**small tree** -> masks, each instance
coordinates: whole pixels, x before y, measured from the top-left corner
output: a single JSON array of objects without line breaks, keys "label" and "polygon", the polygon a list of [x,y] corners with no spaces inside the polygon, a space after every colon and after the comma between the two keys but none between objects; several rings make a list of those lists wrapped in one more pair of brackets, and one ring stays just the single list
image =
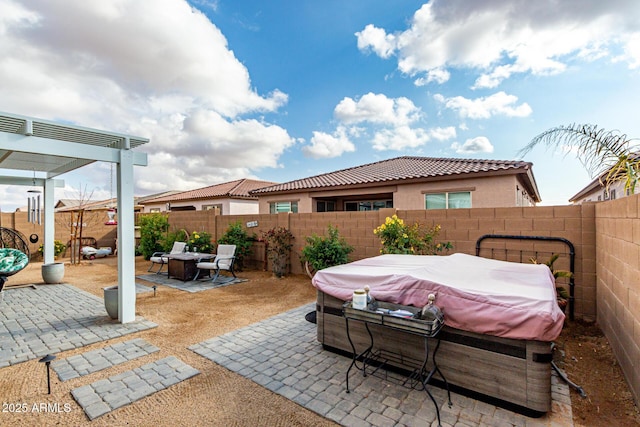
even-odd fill
[{"label": "small tree", "polygon": [[82,247],[81,243],[83,235],[84,228],[97,223],[97,216],[85,215],[86,210],[86,206],[90,203],[93,192],[88,192],[86,187],[80,188],[73,199],[77,201],[75,207],[71,210],[65,211],[56,216],[56,222],[60,225],[69,229],[70,264],[80,264],[82,257],[81,253]]}]

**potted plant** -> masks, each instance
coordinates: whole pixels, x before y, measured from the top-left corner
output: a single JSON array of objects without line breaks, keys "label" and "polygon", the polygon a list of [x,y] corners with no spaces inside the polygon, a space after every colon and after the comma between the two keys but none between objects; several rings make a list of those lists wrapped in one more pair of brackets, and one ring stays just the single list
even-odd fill
[{"label": "potted plant", "polygon": [[349,254],[355,249],[347,243],[345,239],[339,236],[339,232],[337,228],[329,224],[328,229],[327,236],[321,236],[314,234],[306,237],[306,243],[301,252],[300,259],[308,276],[312,278],[315,272],[328,267],[347,263]]}]

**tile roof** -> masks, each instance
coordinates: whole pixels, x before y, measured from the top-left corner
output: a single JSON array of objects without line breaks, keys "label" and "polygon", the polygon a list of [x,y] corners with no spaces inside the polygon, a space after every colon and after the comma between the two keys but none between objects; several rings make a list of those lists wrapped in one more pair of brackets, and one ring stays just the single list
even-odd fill
[{"label": "tile roof", "polygon": [[[113,208],[117,208],[117,198],[112,198],[98,201],[89,200],[83,201],[76,199],[60,199],[56,204],[55,212],[61,212],[76,211],[81,207],[85,210],[96,210]],[[134,205],[137,206],[142,205],[148,199],[178,193],[172,190],[145,196],[134,196]]]},{"label": "tile roof", "polygon": [[159,203],[180,201],[189,200],[219,198],[230,198],[253,199],[257,199],[257,197],[251,194],[250,191],[276,184],[270,181],[263,181],[248,179],[241,179],[197,189],[181,192],[167,196],[146,200],[145,203]]},{"label": "tile roof", "polygon": [[[374,183],[388,183],[407,180],[450,176],[459,178],[466,174],[481,173],[487,173],[501,171],[530,174],[532,163],[520,161],[488,160],[403,156],[310,177],[258,189],[250,193],[255,195],[279,192],[284,192]],[[531,174],[532,185],[534,193],[538,193],[535,182]]]}]

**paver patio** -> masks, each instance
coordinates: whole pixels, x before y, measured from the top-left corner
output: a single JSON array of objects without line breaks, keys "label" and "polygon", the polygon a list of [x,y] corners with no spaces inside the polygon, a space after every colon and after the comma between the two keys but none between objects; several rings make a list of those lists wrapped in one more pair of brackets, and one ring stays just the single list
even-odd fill
[{"label": "paver patio", "polygon": [[[361,374],[352,373],[350,380],[351,393],[345,393],[345,374],[352,359],[324,350],[316,338],[316,326],[306,321],[304,315],[315,308],[315,304],[309,304],[281,314],[241,329],[205,341],[189,347],[193,351],[293,401],[310,410],[346,426],[408,426],[437,424],[433,403],[424,391],[411,389],[373,376],[363,378]],[[531,418],[479,401],[452,392],[453,405],[450,409],[446,403],[446,391],[430,386],[431,391],[439,405],[443,425],[462,426],[573,426],[568,385],[562,384],[554,374],[552,378],[553,411],[540,418]]]},{"label": "paver patio", "polygon": [[0,303],[0,368],[87,345],[156,327],[157,325],[141,317],[130,323],[122,324],[108,317],[102,299],[67,284],[46,285],[4,290],[4,301]]}]

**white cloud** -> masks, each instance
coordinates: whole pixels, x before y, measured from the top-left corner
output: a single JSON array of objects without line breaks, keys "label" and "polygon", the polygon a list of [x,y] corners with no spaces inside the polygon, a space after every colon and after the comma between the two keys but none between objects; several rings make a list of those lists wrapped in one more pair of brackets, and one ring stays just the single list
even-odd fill
[{"label": "white cloud", "polygon": [[451,147],[453,149],[459,154],[491,153],[495,150],[489,139],[483,136],[479,136],[474,138],[468,139],[461,145],[457,142],[452,144]]},{"label": "white cloud", "polygon": [[513,95],[509,95],[503,92],[499,92],[490,96],[470,99],[459,96],[447,98],[440,94],[434,95],[434,99],[443,104],[447,108],[458,112],[460,118],[481,119],[487,119],[497,115],[501,115],[509,117],[526,117],[530,115],[532,111],[531,107],[526,103],[516,105],[518,98]]},{"label": "white cloud", "polygon": [[379,151],[394,150],[400,151],[410,148],[417,148],[427,143],[430,139],[430,137],[424,129],[418,128],[411,128],[408,126],[401,126],[391,129],[384,129],[377,132],[374,136],[372,141],[374,149]]},{"label": "white cloud", "polygon": [[446,82],[450,79],[450,72],[444,69],[440,68],[435,68],[427,71],[427,76],[418,78],[413,82],[417,86],[424,86],[431,82],[435,82],[439,84],[442,84]]},{"label": "white cloud", "polygon": [[629,61],[629,68],[634,69],[640,68],[640,33],[636,33],[629,38],[627,43],[625,47],[625,53],[624,57],[632,58]]},{"label": "white cloud", "polygon": [[349,97],[345,97],[334,109],[334,114],[337,119],[346,124],[353,124],[367,122],[376,124],[391,125],[396,126],[407,125],[420,119],[422,115],[420,108],[415,106],[412,101],[404,97],[394,98],[389,98],[383,94],[366,93],[357,101]]},{"label": "white cloud", "polygon": [[640,59],[636,43],[639,32],[637,23],[640,18],[640,2],[617,0],[604,2],[600,0],[526,1],[505,3],[501,0],[432,0],[416,11],[407,30],[391,34],[370,24],[358,35],[358,47],[362,50],[371,50],[383,58],[397,55],[399,70],[410,75],[427,74],[416,80],[417,84],[446,81],[441,70],[454,68],[467,70],[471,69],[480,73],[474,87],[495,87],[516,73],[531,73],[537,75],[561,73],[572,59],[588,61],[612,54],[620,45],[625,53],[615,59],[628,61],[632,67],[637,67]]},{"label": "white cloud", "polygon": [[303,154],[307,157],[316,159],[323,158],[334,158],[339,156],[346,152],[351,152],[355,151],[355,146],[349,139],[347,135],[347,129],[340,125],[333,134],[330,134],[322,132],[314,131],[311,140],[311,145],[302,147]]},{"label": "white cloud", "polygon": [[[278,167],[278,157],[295,142],[284,128],[246,117],[276,111],[288,102],[288,96],[277,89],[269,88],[270,93],[262,96],[252,85],[248,70],[235,56],[222,32],[200,12],[181,0],[156,0],[151,8],[145,0],[114,0],[103,2],[88,2],[84,0],[67,0],[63,3],[44,0],[0,0],[0,79],[0,110],[128,133],[150,138],[151,142],[141,149],[149,153],[149,167],[137,169],[137,190],[187,189],[225,180],[251,176],[251,172],[266,167]],[[215,9],[217,1],[207,1],[208,6]]]},{"label": "white cloud", "polygon": [[440,141],[445,141],[456,137],[456,129],[452,126],[443,128],[441,127],[429,129],[429,134],[431,137]]},{"label": "white cloud", "polygon": [[391,34],[387,34],[383,29],[378,28],[370,24],[365,27],[363,31],[355,33],[357,40],[358,49],[366,51],[370,50],[374,52],[379,56],[383,58],[387,58],[392,55],[395,48],[395,36]]}]

